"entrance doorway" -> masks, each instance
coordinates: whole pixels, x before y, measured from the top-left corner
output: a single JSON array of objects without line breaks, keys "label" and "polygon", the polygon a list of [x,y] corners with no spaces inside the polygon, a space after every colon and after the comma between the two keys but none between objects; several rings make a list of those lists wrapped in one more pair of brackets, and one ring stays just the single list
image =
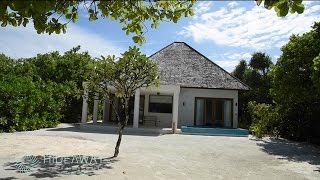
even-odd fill
[{"label": "entrance doorway", "polygon": [[233,113],[232,106],[232,99],[212,98],[195,98],[195,113],[194,124],[195,126],[212,127],[227,127],[231,128],[232,126],[232,111]]}]

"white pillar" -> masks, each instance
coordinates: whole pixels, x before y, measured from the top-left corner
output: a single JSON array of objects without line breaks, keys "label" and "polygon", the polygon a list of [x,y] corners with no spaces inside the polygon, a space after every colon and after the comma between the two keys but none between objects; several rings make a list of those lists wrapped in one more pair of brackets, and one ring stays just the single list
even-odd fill
[{"label": "white pillar", "polygon": [[88,105],[88,84],[90,83],[86,82],[83,82],[82,86],[83,85],[84,92],[83,97],[83,103],[82,112],[81,123],[86,123],[87,121]]},{"label": "white pillar", "polygon": [[103,123],[107,123],[109,120],[109,115],[110,111],[109,113],[110,108],[110,104],[109,104],[108,100],[104,100],[103,113]]},{"label": "white pillar", "polygon": [[175,91],[173,97],[173,106],[172,121],[172,132],[175,133],[177,129],[178,119],[178,113],[179,97],[179,91]]},{"label": "white pillar", "polygon": [[134,113],[133,124],[133,128],[138,128],[139,124],[139,112],[140,96],[140,89],[137,89],[135,93],[134,104]]},{"label": "white pillar", "polygon": [[93,123],[96,124],[97,123],[98,111],[99,97],[99,93],[96,92],[94,97],[94,101],[93,116]]}]

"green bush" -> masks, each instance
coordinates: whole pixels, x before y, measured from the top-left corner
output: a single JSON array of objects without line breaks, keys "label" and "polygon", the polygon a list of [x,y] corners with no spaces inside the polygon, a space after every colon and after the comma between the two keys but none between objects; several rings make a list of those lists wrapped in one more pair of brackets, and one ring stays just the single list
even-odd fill
[{"label": "green bush", "polygon": [[55,127],[59,122],[77,122],[81,114],[81,110],[82,102],[80,94],[82,87],[82,82],[88,80],[88,75],[91,70],[93,60],[87,52],[79,53],[80,47],[76,47],[61,55],[57,52],[44,54],[40,54],[33,58],[14,60],[0,53],[0,132],[9,132],[33,130],[46,127]]},{"label": "green bush", "polygon": [[81,96],[82,85],[83,81],[88,80],[89,74],[91,72],[93,60],[90,55],[86,52],[78,52],[81,48],[78,46],[68,51],[61,55],[57,52],[53,52],[44,54],[38,54],[35,58],[24,59],[20,60],[19,69],[17,66],[17,73],[21,75],[26,74],[30,75],[34,80],[41,80],[45,82],[53,82],[67,87],[67,91],[62,92],[65,98],[65,102],[62,113],[61,111],[62,116],[60,120],[62,122],[74,123],[78,122],[81,115],[82,101]]},{"label": "green bush", "polygon": [[51,82],[52,83],[33,82],[30,77],[23,77],[17,76],[13,74],[8,74],[0,79],[0,130],[7,132],[22,131],[33,130],[46,127],[53,127],[57,125],[61,116],[60,112],[64,104],[64,97],[62,93],[57,92],[64,87]]},{"label": "green bush", "polygon": [[273,106],[269,104],[263,104],[265,103],[260,104],[253,101],[248,103],[248,109],[250,113],[252,119],[252,123],[249,129],[253,134],[259,138],[260,138],[266,135],[275,135],[277,136],[278,134],[276,130],[277,124],[277,120],[278,116],[277,112]]}]

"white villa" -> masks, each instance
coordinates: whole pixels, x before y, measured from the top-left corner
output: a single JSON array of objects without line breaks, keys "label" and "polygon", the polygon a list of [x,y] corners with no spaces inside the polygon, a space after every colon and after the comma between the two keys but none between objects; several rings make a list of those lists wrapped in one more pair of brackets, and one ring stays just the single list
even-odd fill
[{"label": "white villa", "polygon": [[[184,42],[174,42],[149,57],[152,61],[158,64],[158,74],[160,78],[160,86],[146,89],[142,88],[136,91],[135,95],[132,101],[133,110],[128,124],[135,128],[143,127],[170,128],[174,131],[182,126],[220,127],[231,128],[238,128],[238,90],[247,90],[250,88],[225,70],[194,49]],[[116,123],[115,114],[107,101],[103,105],[103,118],[102,122],[108,124]],[[87,123],[87,114],[88,106],[86,96],[84,97],[81,123]],[[98,107],[100,99],[94,100],[93,119],[93,123],[97,123],[98,119]],[[86,85],[84,82],[85,94],[87,94]]]}]

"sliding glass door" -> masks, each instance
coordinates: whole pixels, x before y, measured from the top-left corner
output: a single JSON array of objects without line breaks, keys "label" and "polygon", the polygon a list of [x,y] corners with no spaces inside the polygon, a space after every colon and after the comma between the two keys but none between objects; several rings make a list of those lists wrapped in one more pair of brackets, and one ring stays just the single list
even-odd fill
[{"label": "sliding glass door", "polygon": [[195,122],[195,126],[202,126],[204,123],[204,119],[205,115],[204,112],[205,112],[204,108],[204,104],[205,100],[204,102],[205,99],[196,99],[196,109]]},{"label": "sliding glass door", "polygon": [[195,126],[222,127],[232,127],[232,101],[231,99],[209,98],[196,98],[195,101],[195,118],[194,122]]},{"label": "sliding glass door", "polygon": [[232,127],[232,100],[224,100],[224,126],[227,127]]}]

